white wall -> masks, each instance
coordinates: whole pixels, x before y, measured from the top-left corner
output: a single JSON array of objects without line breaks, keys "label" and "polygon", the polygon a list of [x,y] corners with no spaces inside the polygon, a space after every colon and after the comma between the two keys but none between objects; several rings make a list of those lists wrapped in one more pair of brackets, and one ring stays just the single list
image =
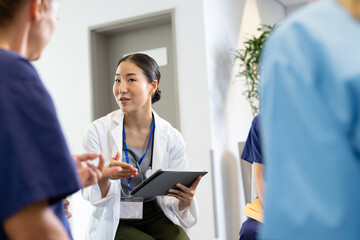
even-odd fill
[{"label": "white wall", "polygon": [[302,7],[306,5],[308,3],[301,3],[303,4],[291,5],[287,7],[286,8],[286,16],[290,15],[291,14]]},{"label": "white wall", "polygon": [[274,24],[284,17],[284,8],[276,2],[271,0],[248,0],[244,1],[234,0],[204,0],[206,47],[207,77],[209,84],[211,131],[211,146],[214,151],[215,169],[216,206],[218,215],[219,239],[237,239],[242,222],[245,218],[241,211],[245,205],[243,191],[240,168],[240,156],[237,143],[241,141],[245,141],[253,118],[250,107],[242,94],[244,90],[243,79],[234,76],[238,73],[237,65],[234,61],[235,49],[241,48],[244,39],[254,34],[261,23]]},{"label": "white wall", "polygon": [[285,14],[286,16],[290,15],[290,14],[304,6],[308,3],[316,0],[277,0],[285,9]]},{"label": "white wall", "polygon": [[[283,8],[273,0],[151,0],[126,1],[122,0],[62,0],[59,24],[52,41],[44,53],[43,57],[36,65],[55,102],[61,123],[72,152],[77,153],[81,152],[82,136],[91,119],[91,93],[88,27],[122,20],[169,9],[175,9],[175,33],[181,129],[186,143],[190,168],[211,170],[210,157],[210,150],[214,150],[215,170],[204,177],[198,188],[197,197],[199,204],[200,222],[188,231],[190,239],[215,239],[214,208],[211,177],[214,173],[215,178],[217,219],[219,239],[236,239],[243,219],[241,210],[245,204],[242,193],[237,142],[245,141],[252,119],[250,107],[242,95],[243,87],[242,81],[234,77],[238,69],[233,64],[234,50],[240,47],[245,33],[253,33],[260,22],[272,25],[284,16]],[[71,209],[73,216],[71,224],[75,240],[83,239],[88,217],[91,211],[90,205],[77,194],[71,198]]]}]

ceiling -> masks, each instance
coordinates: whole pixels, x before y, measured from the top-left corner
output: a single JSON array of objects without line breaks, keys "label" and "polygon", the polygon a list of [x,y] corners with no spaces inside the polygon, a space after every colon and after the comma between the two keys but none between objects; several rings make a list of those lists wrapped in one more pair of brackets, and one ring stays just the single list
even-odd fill
[{"label": "ceiling", "polygon": [[296,5],[306,3],[309,1],[307,0],[276,0],[280,3],[285,6],[286,6]]}]

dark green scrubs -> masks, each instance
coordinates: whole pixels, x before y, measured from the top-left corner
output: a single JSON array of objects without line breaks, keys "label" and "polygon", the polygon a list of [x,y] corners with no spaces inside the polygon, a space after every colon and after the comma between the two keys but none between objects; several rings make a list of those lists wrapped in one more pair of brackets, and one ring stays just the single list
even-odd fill
[{"label": "dark green scrubs", "polygon": [[181,240],[189,240],[189,238],[184,230],[180,226],[176,225],[170,220],[166,216],[158,205],[156,199],[148,202],[144,202],[143,211],[143,219],[120,219],[115,238],[115,240]]}]

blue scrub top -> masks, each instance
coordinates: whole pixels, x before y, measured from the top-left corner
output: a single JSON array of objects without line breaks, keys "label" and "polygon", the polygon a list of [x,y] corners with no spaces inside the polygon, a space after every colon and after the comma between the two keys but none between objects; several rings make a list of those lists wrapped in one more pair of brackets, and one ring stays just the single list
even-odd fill
[{"label": "blue scrub top", "polygon": [[262,233],[262,239],[360,239],[360,63],[360,22],[353,17],[335,0],[325,0],[312,3],[292,15],[276,29],[266,44],[262,63],[261,80],[262,84],[261,103],[261,125],[264,155],[266,162],[266,180],[265,223]]},{"label": "blue scrub top", "polygon": [[52,100],[42,83],[36,71],[30,63],[16,53],[0,49],[0,187],[1,191],[0,198],[0,239],[8,239],[4,233],[3,224],[5,220],[23,208],[38,201],[47,200],[55,213],[71,236],[69,226],[64,213],[63,198],[79,190],[81,186],[78,179],[74,163],[66,144],[56,114]]},{"label": "blue scrub top", "polygon": [[248,136],[241,156],[241,159],[245,160],[251,163],[255,162],[258,163],[263,164],[262,152],[261,147],[261,138],[259,124],[259,115],[255,116],[252,122],[251,128],[250,128]]}]

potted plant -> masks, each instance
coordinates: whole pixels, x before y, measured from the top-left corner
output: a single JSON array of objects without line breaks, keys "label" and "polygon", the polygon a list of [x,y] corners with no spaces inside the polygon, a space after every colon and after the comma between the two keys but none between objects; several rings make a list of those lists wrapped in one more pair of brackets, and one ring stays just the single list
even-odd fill
[{"label": "potted plant", "polygon": [[259,66],[261,54],[263,47],[265,41],[269,35],[276,25],[262,25],[256,30],[262,33],[258,36],[253,36],[245,40],[243,44],[243,48],[236,51],[235,59],[240,61],[240,70],[237,76],[245,78],[245,90],[243,93],[250,104],[252,111],[252,113],[254,116],[259,113],[259,93],[258,95],[259,87]]}]

